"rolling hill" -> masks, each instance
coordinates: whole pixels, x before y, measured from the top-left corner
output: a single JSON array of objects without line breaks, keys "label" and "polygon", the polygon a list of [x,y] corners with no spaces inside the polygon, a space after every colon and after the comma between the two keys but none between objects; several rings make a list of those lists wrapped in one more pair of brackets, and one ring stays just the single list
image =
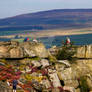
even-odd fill
[{"label": "rolling hill", "polygon": [[44,30],[49,29],[62,29],[67,28],[65,29],[70,28],[83,28],[92,27],[92,9],[57,9],[55,10],[43,11],[35,13],[24,14],[16,16],[3,19],[0,19],[0,31],[5,31],[9,30],[7,31],[20,30],[30,30],[34,29],[41,30],[46,29]]}]

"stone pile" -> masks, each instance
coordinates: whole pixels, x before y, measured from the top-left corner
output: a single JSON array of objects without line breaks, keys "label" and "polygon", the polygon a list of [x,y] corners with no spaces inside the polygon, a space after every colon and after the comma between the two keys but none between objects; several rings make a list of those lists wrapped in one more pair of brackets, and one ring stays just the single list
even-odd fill
[{"label": "stone pile", "polygon": [[[71,61],[75,63],[72,63],[71,65],[70,61],[66,60],[57,60],[53,62],[52,63],[51,59],[48,57],[51,56],[51,53],[47,51],[43,43],[26,42],[22,43],[14,42],[0,42],[0,61],[2,65],[7,65],[12,65],[16,72],[17,71],[21,71],[20,79],[18,80],[21,85],[19,89],[22,90],[30,90],[27,92],[68,92],[66,91],[73,92],[81,92],[80,82],[80,78],[83,77],[85,77],[87,82],[87,84],[89,88],[89,92],[91,92],[92,90],[92,59],[87,59],[87,58],[91,58],[91,56],[90,54],[92,53],[91,48],[91,46],[87,46],[81,47],[77,49],[77,54],[75,55],[79,58],[84,58],[86,59],[79,59],[75,61]],[[54,48],[54,51],[53,53],[55,56],[54,52],[57,52],[57,49]],[[1,88],[0,91],[1,92],[3,92]],[[87,53],[87,54],[85,57],[85,53]],[[5,63],[4,59],[3,61],[4,58],[6,61]],[[2,64],[2,60],[3,62],[3,64]]]},{"label": "stone pile", "polygon": [[42,43],[27,42],[22,43],[14,42],[0,42],[0,58],[19,58],[32,57],[36,57],[37,56],[43,58],[47,58],[48,56],[48,52],[45,47]]}]

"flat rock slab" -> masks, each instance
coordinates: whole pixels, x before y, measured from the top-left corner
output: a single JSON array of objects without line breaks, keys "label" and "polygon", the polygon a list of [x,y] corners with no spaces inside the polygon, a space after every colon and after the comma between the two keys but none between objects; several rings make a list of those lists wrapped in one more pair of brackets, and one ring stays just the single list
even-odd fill
[{"label": "flat rock slab", "polygon": [[48,52],[45,47],[44,44],[40,43],[30,42],[25,42],[21,43],[15,42],[0,42],[0,58],[21,58],[30,57],[34,57],[47,58],[48,56]]}]

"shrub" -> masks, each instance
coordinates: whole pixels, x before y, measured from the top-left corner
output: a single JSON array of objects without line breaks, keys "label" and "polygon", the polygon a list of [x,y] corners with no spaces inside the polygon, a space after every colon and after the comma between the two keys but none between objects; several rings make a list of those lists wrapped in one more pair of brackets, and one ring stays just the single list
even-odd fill
[{"label": "shrub", "polygon": [[59,50],[57,55],[56,56],[57,59],[60,60],[72,60],[74,55],[76,52],[76,48],[71,45],[69,46],[64,45],[66,46],[61,47],[63,48]]},{"label": "shrub", "polygon": [[34,58],[30,58],[30,60],[35,60],[39,61],[40,59],[40,57],[32,57]]},{"label": "shrub", "polygon": [[55,63],[56,61],[57,60],[55,56],[49,55],[48,59],[50,62],[51,63]]}]

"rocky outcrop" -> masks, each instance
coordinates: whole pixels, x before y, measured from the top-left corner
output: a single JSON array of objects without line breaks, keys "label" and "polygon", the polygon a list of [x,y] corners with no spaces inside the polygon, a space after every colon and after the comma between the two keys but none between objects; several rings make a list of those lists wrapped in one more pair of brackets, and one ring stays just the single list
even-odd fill
[{"label": "rocky outcrop", "polygon": [[24,53],[22,52],[24,52],[21,47],[13,47],[15,48],[11,48],[9,51],[9,55],[8,58],[23,58],[24,56],[23,57]]},{"label": "rocky outcrop", "polygon": [[[4,43],[0,43],[0,60],[1,64],[0,65],[3,66],[12,65],[13,67],[13,71],[15,68],[14,74],[17,70],[17,74],[19,74],[19,78],[18,80],[22,86],[21,86],[20,90],[29,90],[28,92],[32,92],[30,90],[33,90],[33,92],[40,92],[38,91],[47,92],[66,92],[65,90],[69,91],[70,92],[81,92],[80,83],[82,82],[80,81],[81,77],[85,77],[87,85],[88,85],[90,92],[92,89],[92,59],[88,59],[87,58],[91,58],[91,55],[90,56],[86,56],[92,53],[91,52],[90,49],[91,51],[91,46],[83,46],[78,48],[77,51],[77,55],[76,56],[80,58],[86,58],[86,59],[79,59],[75,61],[70,61],[73,63],[69,63],[71,62],[67,60],[56,60],[55,58],[55,62],[53,61],[52,63],[51,57],[48,58],[49,55],[51,55],[50,52],[47,51],[45,47],[42,43],[26,42],[22,43],[14,42],[7,42],[6,44]],[[4,70],[4,72],[2,73],[1,71],[0,75],[0,78],[2,78],[3,74],[4,73],[8,73],[5,70],[7,70],[7,68],[3,68]],[[57,52],[57,49],[55,49],[56,47],[54,49],[55,53]],[[0,92],[4,92],[1,90],[0,88]],[[53,58],[54,56],[55,54],[53,54]],[[78,55],[79,52],[80,55]],[[87,53],[87,55],[84,54]],[[3,78],[7,78],[5,77],[3,77]],[[6,63],[5,60],[5,59],[6,59]],[[25,86],[26,84],[26,88]],[[7,89],[6,87],[5,89]]]},{"label": "rocky outcrop", "polygon": [[[65,86],[72,87],[73,87],[77,90],[79,90],[76,88],[78,88],[80,84],[78,80],[82,77],[86,77],[87,84],[90,90],[92,90],[92,59],[88,60],[84,60],[86,59],[82,60],[77,60],[75,64],[71,64],[70,68],[68,65],[68,67],[64,64],[56,64],[56,67],[57,73],[59,77],[59,79],[64,81]],[[77,91],[79,92],[80,92],[82,91]],[[73,62],[75,62],[74,60]]]},{"label": "rocky outcrop", "polygon": [[4,46],[0,46],[0,58],[6,58],[4,57],[8,58],[9,57],[8,48],[9,47]]},{"label": "rocky outcrop", "polygon": [[10,89],[6,82],[1,82],[0,80],[0,92],[12,92],[12,91],[11,87]]},{"label": "rocky outcrop", "polygon": [[[85,45],[81,46],[75,46],[76,48],[75,47],[76,53],[74,56],[78,58],[92,58],[92,45]],[[62,49],[62,47],[57,48],[59,47],[53,47],[49,49],[49,51],[53,56],[57,55],[58,51]],[[74,49],[74,48],[73,47],[73,49]]]},{"label": "rocky outcrop", "polygon": [[81,58],[92,58],[92,45],[85,45],[83,46],[79,46],[77,49],[76,57]]},{"label": "rocky outcrop", "polygon": [[20,43],[16,42],[0,42],[0,58],[19,58],[30,57],[34,57],[47,58],[48,56],[48,52],[45,47],[44,44],[41,43],[29,42]]}]

